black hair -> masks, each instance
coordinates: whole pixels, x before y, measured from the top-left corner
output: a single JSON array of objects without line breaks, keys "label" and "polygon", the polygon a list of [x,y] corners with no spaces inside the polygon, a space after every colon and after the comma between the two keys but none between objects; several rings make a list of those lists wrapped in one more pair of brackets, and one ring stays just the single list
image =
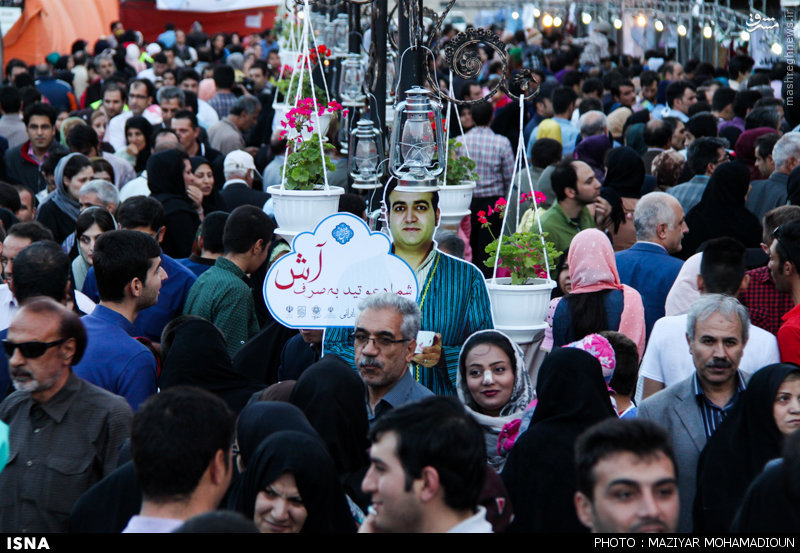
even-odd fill
[{"label": "black hair", "polygon": [[[62,180],[70,179],[70,180],[86,167],[91,167],[91,161],[84,155],[78,154],[71,157],[66,163],[64,167]],[[56,183],[57,186],[65,184],[63,183]]]},{"label": "black hair", "polygon": [[654,119],[646,122],[643,132],[643,142],[649,147],[661,148],[667,146],[670,142],[675,129],[674,125],[668,121]]},{"label": "black hair", "polygon": [[463,82],[459,90],[459,100],[465,100],[465,98],[469,92],[472,86],[481,86],[478,82],[474,80],[468,80]]},{"label": "black hair", "polygon": [[230,213],[223,211],[215,211],[208,214],[201,223],[201,235],[203,242],[203,249],[213,253],[223,254],[224,250],[223,238],[225,225]]},{"label": "black hair", "polygon": [[226,65],[219,65],[213,68],[213,79],[218,89],[228,89],[232,88],[235,82],[235,72],[232,66]]},{"label": "black hair", "polygon": [[223,244],[225,254],[240,254],[246,252],[255,245],[258,240],[263,240],[264,247],[268,247],[273,237],[275,226],[270,217],[257,207],[248,205],[242,205],[233,210],[229,215],[224,227]]},{"label": "black hair", "polygon": [[197,116],[191,111],[186,109],[182,109],[177,111],[173,116],[173,120],[176,119],[186,119],[190,120],[190,123],[193,129],[197,129],[198,125]]},{"label": "black hair", "polygon": [[134,196],[124,201],[119,207],[116,212],[116,218],[121,228],[128,229],[146,227],[153,231],[157,231],[164,226],[165,222],[164,210],[162,204],[153,198],[146,196]]},{"label": "black hair", "polygon": [[534,167],[544,168],[561,160],[563,153],[563,146],[559,141],[549,138],[538,138],[533,144],[531,154],[531,161]]},{"label": "black hair", "polygon": [[694,140],[687,150],[687,162],[691,170],[694,175],[704,175],[708,164],[717,162],[719,158],[718,150],[726,148],[727,144],[724,139],[711,137],[705,137]]},{"label": "black hair", "polygon": [[675,100],[683,97],[686,89],[690,89],[694,90],[695,88],[689,81],[677,81],[669,84],[666,90],[667,105],[671,108],[674,104]]},{"label": "black hair", "polygon": [[631,453],[637,457],[647,459],[663,454],[671,461],[677,479],[678,467],[669,434],[665,429],[654,422],[644,419],[621,420],[616,418],[611,418],[593,425],[578,437],[575,446],[575,460],[577,479],[577,490],[593,501],[595,481],[594,468],[602,459],[618,453]]},{"label": "black hair", "polygon": [[572,87],[581,83],[581,81],[586,79],[586,73],[579,70],[570,70],[564,74],[561,81],[563,86]]},{"label": "black hair", "polygon": [[115,222],[113,217],[106,208],[99,206],[95,206],[86,209],[80,213],[76,221],[76,227],[75,236],[76,242],[80,240],[81,236],[92,226],[96,223],[104,233],[115,229]]},{"label": "black hair", "polygon": [[109,92],[118,91],[121,96],[122,102],[125,103],[127,98],[127,91],[126,87],[122,84],[118,82],[111,80],[107,80],[104,84],[102,90],[101,99],[104,98],[106,93]]},{"label": "black hair", "polygon": [[135,85],[142,85],[146,87],[147,91],[147,95],[153,100],[155,97],[156,91],[155,86],[153,82],[146,78],[138,78],[131,81],[128,88],[131,91]]},{"label": "black hair", "polygon": [[571,188],[577,191],[577,173],[573,165],[574,160],[566,159],[558,163],[551,174],[551,185],[556,196],[557,201],[563,201],[566,197],[565,188]]},{"label": "black hair", "polygon": [[136,277],[144,283],[147,278],[147,273],[151,267],[151,260],[161,256],[161,250],[155,239],[142,232],[126,230],[115,230],[101,234],[96,243],[93,258],[98,291],[101,301],[108,301],[117,302],[123,300],[125,287]]},{"label": "black hair", "polygon": [[[386,205],[387,213],[391,208],[389,202],[390,194],[395,190],[398,185],[397,179],[391,179],[386,185],[384,189],[384,198]],[[437,190],[431,192],[431,207],[434,212],[438,209],[439,199],[439,194]]]},{"label": "black hair", "polygon": [[133,115],[125,121],[125,137],[126,145],[128,142],[128,131],[131,129],[137,129],[143,134],[145,141],[145,147],[137,153],[134,166],[134,170],[138,173],[146,169],[147,163],[150,156],[153,142],[153,125],[143,116],[139,116]]},{"label": "black hair", "polygon": [[609,385],[617,394],[624,396],[629,397],[633,394],[638,378],[639,359],[637,345],[629,338],[620,332],[609,330],[598,332],[598,334],[607,339],[615,352],[615,367],[613,375]]},{"label": "black hair", "polygon": [[488,126],[490,123],[492,118],[493,112],[492,104],[485,101],[480,101],[470,106],[470,112],[474,121],[477,126]]},{"label": "black hair", "polygon": [[716,137],[717,135],[718,118],[709,112],[705,111],[693,115],[686,124],[686,130],[692,134],[695,138],[708,137]]},{"label": "black hair", "polygon": [[21,222],[13,224],[7,231],[7,236],[14,236],[31,240],[31,242],[36,242],[46,240],[54,240],[53,233],[41,223],[37,221],[32,221],[28,222]]},{"label": "black hair", "polygon": [[635,90],[634,84],[629,80],[624,79],[622,80],[616,80],[612,85],[611,90],[613,97],[618,97],[620,94],[620,87],[624,86],[632,88]]},{"label": "black hair", "polygon": [[21,103],[21,98],[18,89],[12,86],[4,86],[0,88],[0,106],[4,113],[16,113],[20,111]]},{"label": "black hair", "polygon": [[654,83],[658,83],[660,79],[658,73],[654,71],[647,70],[640,73],[640,84],[642,87],[649,86]]},{"label": "black hair", "polygon": [[581,87],[581,92],[585,95],[589,94],[593,92],[597,92],[598,96],[602,96],[604,89],[603,84],[601,80],[597,78],[587,78],[583,83]]},{"label": "black hair", "polygon": [[437,471],[444,494],[445,504],[452,509],[473,511],[477,508],[479,496],[485,479],[486,451],[481,427],[466,412],[462,404],[453,398],[439,397],[429,397],[417,402],[404,405],[386,413],[376,420],[369,436],[373,443],[389,432],[396,436],[397,444],[396,454],[405,471],[405,490],[410,491],[414,479],[421,478],[423,468],[432,467]]},{"label": "black hair", "polygon": [[726,106],[734,104],[737,96],[737,92],[731,88],[727,87],[721,87],[715,91],[712,97],[712,110],[719,112],[723,110]]},{"label": "black hair", "polygon": [[467,338],[459,356],[459,365],[458,370],[460,371],[462,379],[466,379],[466,359],[470,351],[477,346],[485,344],[495,346],[502,350],[508,357],[510,362],[510,369],[516,374],[516,355],[513,347],[509,341],[509,339],[502,334],[496,331],[482,331],[476,335],[474,334]]},{"label": "black hair", "polygon": [[753,67],[755,63],[754,59],[752,57],[745,55],[737,55],[730,60],[728,66],[729,76],[733,78],[738,78],[739,74],[744,73],[749,73]]},{"label": "black hair", "polygon": [[557,88],[553,92],[552,100],[554,115],[563,114],[568,110],[570,105],[574,106],[578,96],[572,88],[562,86]]},{"label": "black hair", "polygon": [[[800,259],[796,252],[798,248],[796,245],[800,243],[800,220],[792,220],[778,227],[773,231],[773,235],[776,239],[774,243],[780,266],[788,261],[794,264],[796,269],[800,269]],[[785,244],[789,244],[792,250],[791,252],[786,249]]]},{"label": "black hair", "polygon": [[589,97],[582,100],[578,107],[579,116],[591,111],[603,111],[602,99],[597,98],[593,97]]},{"label": "black hair", "polygon": [[354,193],[347,193],[339,196],[338,208],[338,212],[343,212],[350,213],[360,218],[363,217],[366,206],[365,198],[364,197]]},{"label": "black hair", "polygon": [[33,116],[46,116],[50,121],[51,125],[55,125],[57,117],[57,112],[55,108],[49,104],[47,104],[40,102],[35,102],[25,108],[24,115],[24,122],[26,126],[29,124],[30,120]]},{"label": "black hair", "polygon": [[87,156],[92,148],[98,148],[99,144],[99,140],[96,132],[91,126],[83,124],[76,124],[71,128],[67,134],[66,140],[70,151],[80,153]]},{"label": "black hair", "polygon": [[194,80],[198,82],[201,80],[200,76],[196,70],[189,68],[183,68],[178,72],[177,83],[179,84],[185,80]]},{"label": "black hair", "polygon": [[772,154],[775,145],[781,137],[777,132],[773,133],[768,133],[761,136],[756,139],[755,148],[756,152],[760,157],[765,158]]},{"label": "black hair", "polygon": [[736,95],[733,106],[734,114],[738,117],[745,118],[749,109],[753,108],[756,102],[761,99],[762,95],[759,91],[750,89],[740,90],[736,93]]},{"label": "black hair", "polygon": [[4,181],[0,181],[0,207],[6,208],[10,211],[15,213],[21,209],[21,203],[20,196],[18,190],[12,185]]},{"label": "black hair", "polygon": [[749,130],[757,128],[765,127],[778,130],[781,123],[781,117],[779,112],[776,107],[756,107],[750,111],[745,118],[745,130]]},{"label": "black hair", "polygon": [[64,300],[67,285],[71,279],[71,261],[69,257],[58,244],[51,240],[44,240],[35,242],[21,250],[14,260],[14,295],[19,304],[23,304],[27,299],[38,296],[47,296],[59,302]]},{"label": "black hair", "polygon": [[137,477],[143,496],[146,500],[158,502],[181,501],[187,500],[197,487],[203,475],[220,450],[224,452],[224,458],[227,466],[234,430],[235,416],[221,399],[207,391],[196,388],[178,386],[165,390],[148,398],[140,407],[133,419],[131,431],[131,452]]},{"label": "black hair", "polygon": [[714,293],[735,296],[740,286],[746,270],[746,248],[738,241],[729,237],[722,237],[707,241],[704,246],[700,269],[700,274],[703,280],[705,293]]}]

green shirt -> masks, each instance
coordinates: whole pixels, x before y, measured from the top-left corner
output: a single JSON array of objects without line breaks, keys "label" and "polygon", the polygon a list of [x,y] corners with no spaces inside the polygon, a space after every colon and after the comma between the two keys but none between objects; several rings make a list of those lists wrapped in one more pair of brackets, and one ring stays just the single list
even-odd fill
[{"label": "green shirt", "polygon": [[251,338],[259,332],[259,328],[252,291],[246,280],[246,274],[235,264],[221,255],[212,267],[200,276],[190,290],[182,313],[203,317],[215,325],[223,334],[226,340],[228,353],[231,357]]},{"label": "green shirt", "polygon": [[578,223],[568,217],[557,201],[547,210],[542,214],[540,219],[543,232],[548,232],[547,240],[552,242],[557,250],[566,252],[574,236],[582,230],[596,227],[594,219],[587,207],[583,207],[580,214]]}]

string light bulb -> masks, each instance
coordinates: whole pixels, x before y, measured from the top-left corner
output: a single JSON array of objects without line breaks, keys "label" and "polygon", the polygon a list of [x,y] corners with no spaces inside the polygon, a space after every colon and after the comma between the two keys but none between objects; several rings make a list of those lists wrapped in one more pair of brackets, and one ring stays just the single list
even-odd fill
[{"label": "string light bulb", "polygon": [[540,17],[541,13],[541,12],[538,8],[534,8],[533,10],[533,14],[534,18],[536,18]]},{"label": "string light bulb", "polygon": [[750,33],[745,30],[743,30],[740,35],[740,39],[744,42],[746,42],[750,40]]},{"label": "string light bulb", "polygon": [[511,15],[512,19],[516,20],[520,18],[519,12],[515,11],[513,11]]},{"label": "string light bulb", "polygon": [[664,29],[664,25],[662,21],[657,19],[654,23],[654,27],[657,32],[663,32]]},{"label": "string light bulb", "polygon": [[773,54],[777,55],[781,55],[783,50],[781,45],[777,42],[776,42],[772,44],[770,49]]},{"label": "string light bulb", "polygon": [[622,28],[623,24],[622,20],[618,17],[614,19],[613,24],[614,28],[618,30]]},{"label": "string light bulb", "polygon": [[639,14],[636,19],[637,25],[640,27],[645,27],[647,23],[647,19],[644,14]]},{"label": "string light bulb", "polygon": [[713,32],[711,27],[707,22],[704,26],[703,31],[703,36],[709,40],[712,36]]},{"label": "string light bulb", "polygon": [[583,12],[582,15],[582,22],[584,25],[588,25],[592,22],[592,18],[591,14],[587,12]]},{"label": "string light bulb", "polygon": [[686,26],[682,23],[678,25],[677,29],[677,33],[681,36],[686,36],[687,32],[687,30]]},{"label": "string light bulb", "polygon": [[548,27],[552,26],[553,22],[553,17],[549,14],[545,14],[542,19],[542,22],[543,26]]},{"label": "string light bulb", "polygon": [[562,20],[560,16],[555,16],[553,19],[553,25],[556,27],[560,27],[562,23]]}]

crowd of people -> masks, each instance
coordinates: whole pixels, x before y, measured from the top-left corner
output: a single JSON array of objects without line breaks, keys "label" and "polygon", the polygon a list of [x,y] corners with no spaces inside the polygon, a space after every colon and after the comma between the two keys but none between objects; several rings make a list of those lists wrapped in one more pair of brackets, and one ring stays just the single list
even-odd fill
[{"label": "crowd of people", "polygon": [[[292,248],[278,235],[268,186],[279,184],[288,146],[273,107],[282,70],[275,33],[206,35],[199,24],[183,31],[170,24],[152,43],[115,21],[107,38],[75,41],[70,53],[54,53],[33,66],[10,59],[0,91],[0,259],[3,281],[0,289],[0,532],[136,532],[348,533],[355,532],[796,532],[800,491],[793,475],[800,460],[800,177],[800,113],[792,101],[794,75],[783,61],[762,69],[744,52],[731,52],[722,68],[652,49],[639,58],[619,54],[608,25],[597,21],[586,38],[563,35],[554,28],[505,34],[507,64],[489,45],[479,48],[483,65],[475,80],[452,78],[442,56],[433,55],[431,69],[443,90],[470,103],[451,110],[449,134],[474,161],[478,187],[458,232],[439,228],[439,192],[385,183],[383,230],[418,281],[416,300],[389,293],[363,299],[352,326],[294,330],[274,320],[261,291],[269,267]],[[485,250],[498,231],[482,211],[505,203],[520,209],[516,232],[542,231],[562,255],[549,266],[554,288],[544,330],[522,345],[495,327],[486,282]],[[347,158],[335,121],[327,135],[336,169],[328,181],[346,188],[338,209],[369,221],[367,198],[348,184]],[[521,105],[495,86],[530,69],[539,93]],[[544,196],[530,209],[504,197],[530,185]],[[527,148],[532,170],[512,183],[517,147]],[[457,32],[445,25],[438,43],[441,51]]]}]

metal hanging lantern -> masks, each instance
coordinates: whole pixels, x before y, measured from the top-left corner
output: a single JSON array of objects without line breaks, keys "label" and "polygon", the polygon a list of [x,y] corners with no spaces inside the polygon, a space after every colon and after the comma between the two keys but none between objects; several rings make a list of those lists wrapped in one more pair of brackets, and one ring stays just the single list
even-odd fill
[{"label": "metal hanging lantern", "polygon": [[337,57],[342,57],[346,56],[348,52],[349,22],[349,15],[339,13],[332,24],[332,33],[331,37],[332,41],[330,45],[333,55]]},{"label": "metal hanging lantern", "polygon": [[362,68],[361,56],[355,53],[351,53],[346,56],[341,65],[339,85],[339,97],[343,105],[352,106],[356,106],[362,104],[365,98],[363,90],[364,78],[364,72]]},{"label": "metal hanging lantern", "polygon": [[395,115],[391,139],[389,168],[392,174],[406,186],[436,188],[436,178],[443,172],[446,162],[445,155],[445,141],[442,125],[441,105],[433,100],[428,91],[421,87],[415,86],[405,92],[407,98],[395,106]]},{"label": "metal hanging lantern", "polygon": [[351,154],[349,160],[350,165],[349,169],[350,175],[353,179],[353,189],[373,189],[381,186],[379,179],[382,175],[380,164],[384,158],[383,143],[381,134],[370,119],[361,119],[356,123],[356,128],[351,131],[349,150]]}]

